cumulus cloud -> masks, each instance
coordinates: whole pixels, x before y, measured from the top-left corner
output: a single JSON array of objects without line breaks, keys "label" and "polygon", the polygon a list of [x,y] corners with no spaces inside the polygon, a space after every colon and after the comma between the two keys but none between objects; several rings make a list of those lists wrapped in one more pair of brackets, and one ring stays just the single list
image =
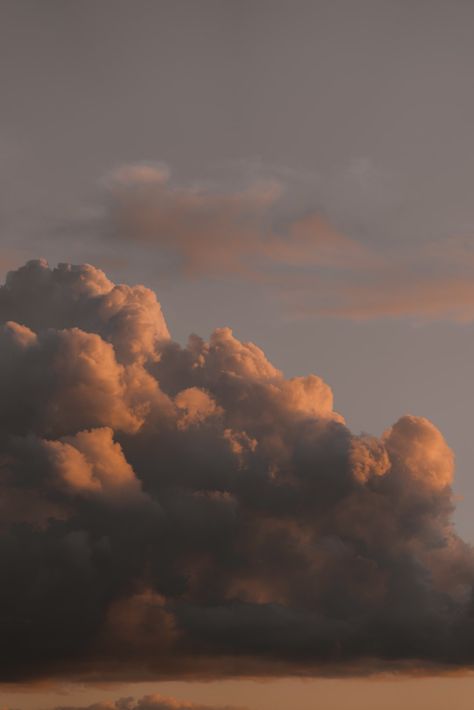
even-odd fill
[{"label": "cumulus cloud", "polygon": [[190,274],[203,274],[240,271],[243,267],[242,258],[253,255],[262,244],[269,208],[279,196],[281,187],[275,182],[256,183],[243,190],[225,193],[199,187],[182,188],[170,184],[168,170],[162,166],[140,165],[128,165],[120,168],[110,175],[107,181],[108,193],[108,209],[106,231],[111,237],[161,248],[177,257],[184,272]]},{"label": "cumulus cloud", "polygon": [[69,489],[74,492],[81,491],[99,491],[106,490],[111,493],[115,491],[123,493],[129,496],[140,486],[130,465],[126,460],[119,444],[113,441],[113,430],[107,427],[78,432],[75,436],[66,437],[58,441],[43,440],[41,443],[54,475]]},{"label": "cumulus cloud", "polygon": [[8,273],[5,285],[0,291],[0,323],[9,320],[28,325],[34,330],[53,328],[57,330],[76,328],[100,335],[104,341],[112,344],[119,362],[148,358],[154,354],[156,345],[160,341],[169,339],[169,333],[159,304],[154,293],[142,286],[115,285],[109,281],[103,272],[90,265],[75,266],[60,264],[52,271],[43,260],[29,262],[23,267]]},{"label": "cumulus cloud", "polygon": [[207,341],[193,334],[185,346],[172,341],[155,295],[143,287],[116,286],[94,266],[50,268],[44,261],[34,261],[9,274],[0,293],[0,561],[4,583],[0,588],[0,681],[54,677],[107,679],[198,678],[238,675],[369,673],[382,669],[470,668],[474,661],[474,552],[456,534],[452,524],[454,456],[437,428],[423,417],[404,416],[380,438],[350,433],[341,414],[334,411],[331,388],[315,374],[286,379],[256,345],[239,341],[227,327],[216,330]]}]

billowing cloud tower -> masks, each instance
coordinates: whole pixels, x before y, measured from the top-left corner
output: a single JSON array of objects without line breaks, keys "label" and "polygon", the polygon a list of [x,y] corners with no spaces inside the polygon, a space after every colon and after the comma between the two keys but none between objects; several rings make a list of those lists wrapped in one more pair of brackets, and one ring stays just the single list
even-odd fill
[{"label": "billowing cloud tower", "polygon": [[380,438],[352,435],[334,409],[331,390],[317,375],[285,379],[257,346],[237,340],[228,328],[217,329],[207,342],[193,334],[185,348],[172,341],[155,295],[143,286],[114,285],[100,270],[88,265],[51,268],[43,261],[34,261],[9,274],[0,292],[0,559],[3,580],[0,589],[0,680],[7,681],[46,676],[143,678],[236,675],[367,673],[383,668],[413,669],[472,665],[474,658],[473,551],[455,533],[451,522],[453,455],[439,431],[426,419],[405,415]]}]

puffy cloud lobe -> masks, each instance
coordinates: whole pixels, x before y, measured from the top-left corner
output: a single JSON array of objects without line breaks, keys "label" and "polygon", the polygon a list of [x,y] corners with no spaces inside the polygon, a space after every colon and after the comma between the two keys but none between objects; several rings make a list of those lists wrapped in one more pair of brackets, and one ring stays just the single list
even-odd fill
[{"label": "puffy cloud lobe", "polygon": [[191,387],[178,393],[174,399],[179,411],[178,424],[178,428],[185,429],[193,425],[197,425],[203,422],[210,417],[219,414],[220,410],[216,405],[213,399],[203,390],[196,387]]},{"label": "puffy cloud lobe", "polygon": [[93,492],[106,491],[111,494],[117,493],[129,496],[139,489],[138,482],[130,465],[126,460],[119,444],[113,441],[113,430],[107,427],[79,432],[75,435],[59,441],[51,441],[43,440],[42,445],[47,455],[48,461],[57,477],[73,492]]},{"label": "puffy cloud lobe", "polygon": [[350,449],[350,461],[355,479],[362,483],[366,483],[373,476],[382,476],[386,474],[390,468],[390,461],[387,450],[383,443],[378,440],[374,437],[367,436],[353,437]]},{"label": "puffy cloud lobe", "polygon": [[394,465],[398,467],[409,476],[415,479],[417,484],[423,485],[430,489],[439,490],[448,486],[452,483],[454,472],[454,456],[440,433],[433,424],[424,418],[409,416],[404,416],[384,436],[387,448]]},{"label": "puffy cloud lobe", "polygon": [[102,271],[90,265],[72,266],[68,264],[61,264],[51,270],[44,260],[29,261],[25,266],[8,273],[5,285],[0,288],[0,321],[11,320],[32,328],[35,332],[49,328],[61,329],[76,327],[90,333],[97,333],[108,342],[112,343],[119,361],[127,362],[139,358],[148,358],[154,354],[156,344],[169,338],[169,333],[159,304],[154,293],[143,286],[114,285]]},{"label": "puffy cloud lobe", "polygon": [[74,328],[67,330],[46,330],[37,335],[24,326],[8,323],[0,334],[2,343],[0,379],[3,384],[3,393],[11,395],[0,404],[0,415],[5,421],[5,426],[18,433],[35,431],[44,435],[73,432],[84,428],[111,425],[114,429],[133,431],[138,429],[142,422],[143,402],[135,398],[140,392],[128,368],[118,363],[113,346],[97,335]]},{"label": "puffy cloud lobe", "polygon": [[144,289],[115,286],[93,267],[63,267],[53,270],[38,261],[10,274],[0,294],[3,324],[0,333],[0,557],[5,583],[0,589],[0,622],[4,641],[0,653],[1,680],[49,676],[126,678],[205,677],[233,675],[364,673],[383,668],[415,668],[471,666],[474,656],[473,600],[474,560],[472,549],[456,536],[451,523],[453,456],[439,431],[426,419],[405,415],[380,438],[352,435],[333,406],[331,389],[315,375],[287,380],[256,345],[240,342],[227,327],[214,332],[208,342],[193,334],[184,348],[171,340],[155,297]]}]

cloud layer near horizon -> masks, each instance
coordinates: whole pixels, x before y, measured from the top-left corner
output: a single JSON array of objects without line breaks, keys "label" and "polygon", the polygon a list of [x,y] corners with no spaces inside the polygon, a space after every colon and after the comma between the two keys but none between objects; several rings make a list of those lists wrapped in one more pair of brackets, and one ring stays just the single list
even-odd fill
[{"label": "cloud layer near horizon", "polygon": [[133,679],[246,675],[368,673],[387,668],[411,670],[469,667],[474,660],[474,553],[452,529],[453,455],[437,428],[424,418],[405,415],[380,438],[353,435],[333,407],[331,388],[315,375],[285,379],[255,344],[239,342],[228,328],[216,329],[207,342],[193,334],[185,348],[172,341],[155,294],[142,286],[115,286],[102,272],[90,265],[50,269],[44,261],[34,261],[11,273],[0,291],[0,474],[1,512],[0,561],[4,583],[0,589],[0,681],[13,681],[47,677]]}]

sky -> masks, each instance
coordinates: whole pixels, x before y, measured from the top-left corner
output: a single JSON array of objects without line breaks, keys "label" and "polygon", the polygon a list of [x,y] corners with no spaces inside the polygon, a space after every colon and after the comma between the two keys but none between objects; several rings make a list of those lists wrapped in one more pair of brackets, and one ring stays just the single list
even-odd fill
[{"label": "sky", "polygon": [[[22,485],[5,473],[11,523],[21,522],[37,532],[5,549],[6,568],[20,554],[23,570],[34,569],[34,599],[17,593],[28,578],[18,573],[3,606],[11,614],[16,597],[44,622],[22,632],[9,627],[14,658],[1,680],[0,707],[24,710],[85,706],[132,696],[139,710],[168,710],[170,697],[207,706],[332,708],[419,707],[464,709],[472,690],[470,641],[458,630],[457,644],[433,633],[451,618],[433,591],[407,591],[415,583],[414,560],[431,572],[436,590],[462,606],[472,567],[474,484],[471,472],[474,330],[474,133],[472,80],[474,6],[465,0],[166,1],[124,0],[0,0],[0,272],[15,271],[0,295],[0,318],[20,325],[6,326],[1,397],[14,405],[0,409],[3,453]],[[229,644],[243,655],[232,670],[217,658],[227,648],[218,631],[224,620],[199,616],[197,606],[237,597],[249,605],[276,604],[294,613],[317,613],[301,589],[313,590],[317,565],[329,582],[324,593],[318,587],[318,613],[352,622],[355,611],[380,627],[381,641],[371,625],[350,638],[344,673],[337,663],[326,672],[344,678],[295,680],[295,658],[305,676],[314,659],[300,644],[304,619],[241,618],[240,623],[269,642],[279,628],[276,653],[231,631]],[[347,563],[347,579],[334,540],[360,544],[360,525],[385,542],[367,557],[394,570],[394,550],[403,550],[406,583],[397,612],[406,624],[413,609],[429,607],[433,613],[418,637],[384,644],[393,632],[372,615],[380,579]],[[172,612],[186,631],[186,649],[160,650],[130,627],[114,638],[114,616],[134,617],[145,604],[165,637],[169,600],[183,595],[170,559],[174,554],[194,581],[186,609]],[[60,613],[80,619],[56,639],[67,658],[62,666],[52,651],[37,678],[32,676],[42,632],[58,623],[53,601],[71,590],[54,582],[53,561],[80,591]],[[128,586],[139,574],[125,563],[137,553],[142,577],[151,564],[136,552],[164,533],[143,495],[170,515],[170,552],[156,542],[160,565],[148,589]],[[146,679],[110,650],[125,640],[140,660],[156,653],[177,654],[166,672],[176,678]],[[276,481],[291,459],[298,487],[323,501],[316,511],[292,499],[292,478],[284,503],[260,476],[264,466]],[[249,562],[229,562],[228,515],[237,500],[257,535],[252,545],[238,525],[235,534]],[[121,549],[102,576],[80,567],[88,555],[105,555],[99,541],[115,534]],[[179,450],[177,478],[207,512],[152,476],[150,460],[172,468]],[[83,652],[105,607],[108,621],[96,649],[99,678],[92,677]],[[379,511],[344,479],[349,462],[354,480],[387,503],[391,524],[380,529]],[[311,515],[331,541],[320,560],[310,555]],[[307,482],[308,459],[322,470],[340,471],[339,484]],[[128,547],[119,535],[123,520],[135,521],[135,514],[147,521]],[[210,555],[216,589],[204,591],[201,566]],[[389,656],[400,662],[395,679],[376,676]],[[55,535],[60,527],[78,568],[71,570]],[[355,601],[338,594],[330,606],[331,584],[354,588]],[[336,488],[343,497],[346,516],[329,515]],[[189,648],[208,659],[189,677]],[[253,406],[246,410],[230,385],[233,376]],[[217,484],[206,450],[229,478]],[[295,585],[287,587],[274,569],[277,558]],[[379,664],[367,664],[367,639],[374,643]],[[305,421],[325,422],[309,442]],[[45,574],[31,562],[34,548],[41,551]],[[87,582],[100,588],[100,603],[86,594]],[[111,657],[123,681],[99,660]],[[19,649],[27,643],[33,649],[23,666]],[[55,266],[66,263],[93,265],[78,271]],[[239,482],[245,470],[254,471],[254,484]],[[119,507],[124,494],[135,502],[130,510]],[[143,285],[148,289],[121,289],[113,284]],[[258,555],[267,578],[257,580]],[[414,671],[410,658],[416,654],[424,660]],[[415,529],[409,547],[403,534]],[[96,534],[98,549],[86,547]],[[197,521],[209,514],[210,528]],[[39,484],[28,473],[41,471]]]}]

